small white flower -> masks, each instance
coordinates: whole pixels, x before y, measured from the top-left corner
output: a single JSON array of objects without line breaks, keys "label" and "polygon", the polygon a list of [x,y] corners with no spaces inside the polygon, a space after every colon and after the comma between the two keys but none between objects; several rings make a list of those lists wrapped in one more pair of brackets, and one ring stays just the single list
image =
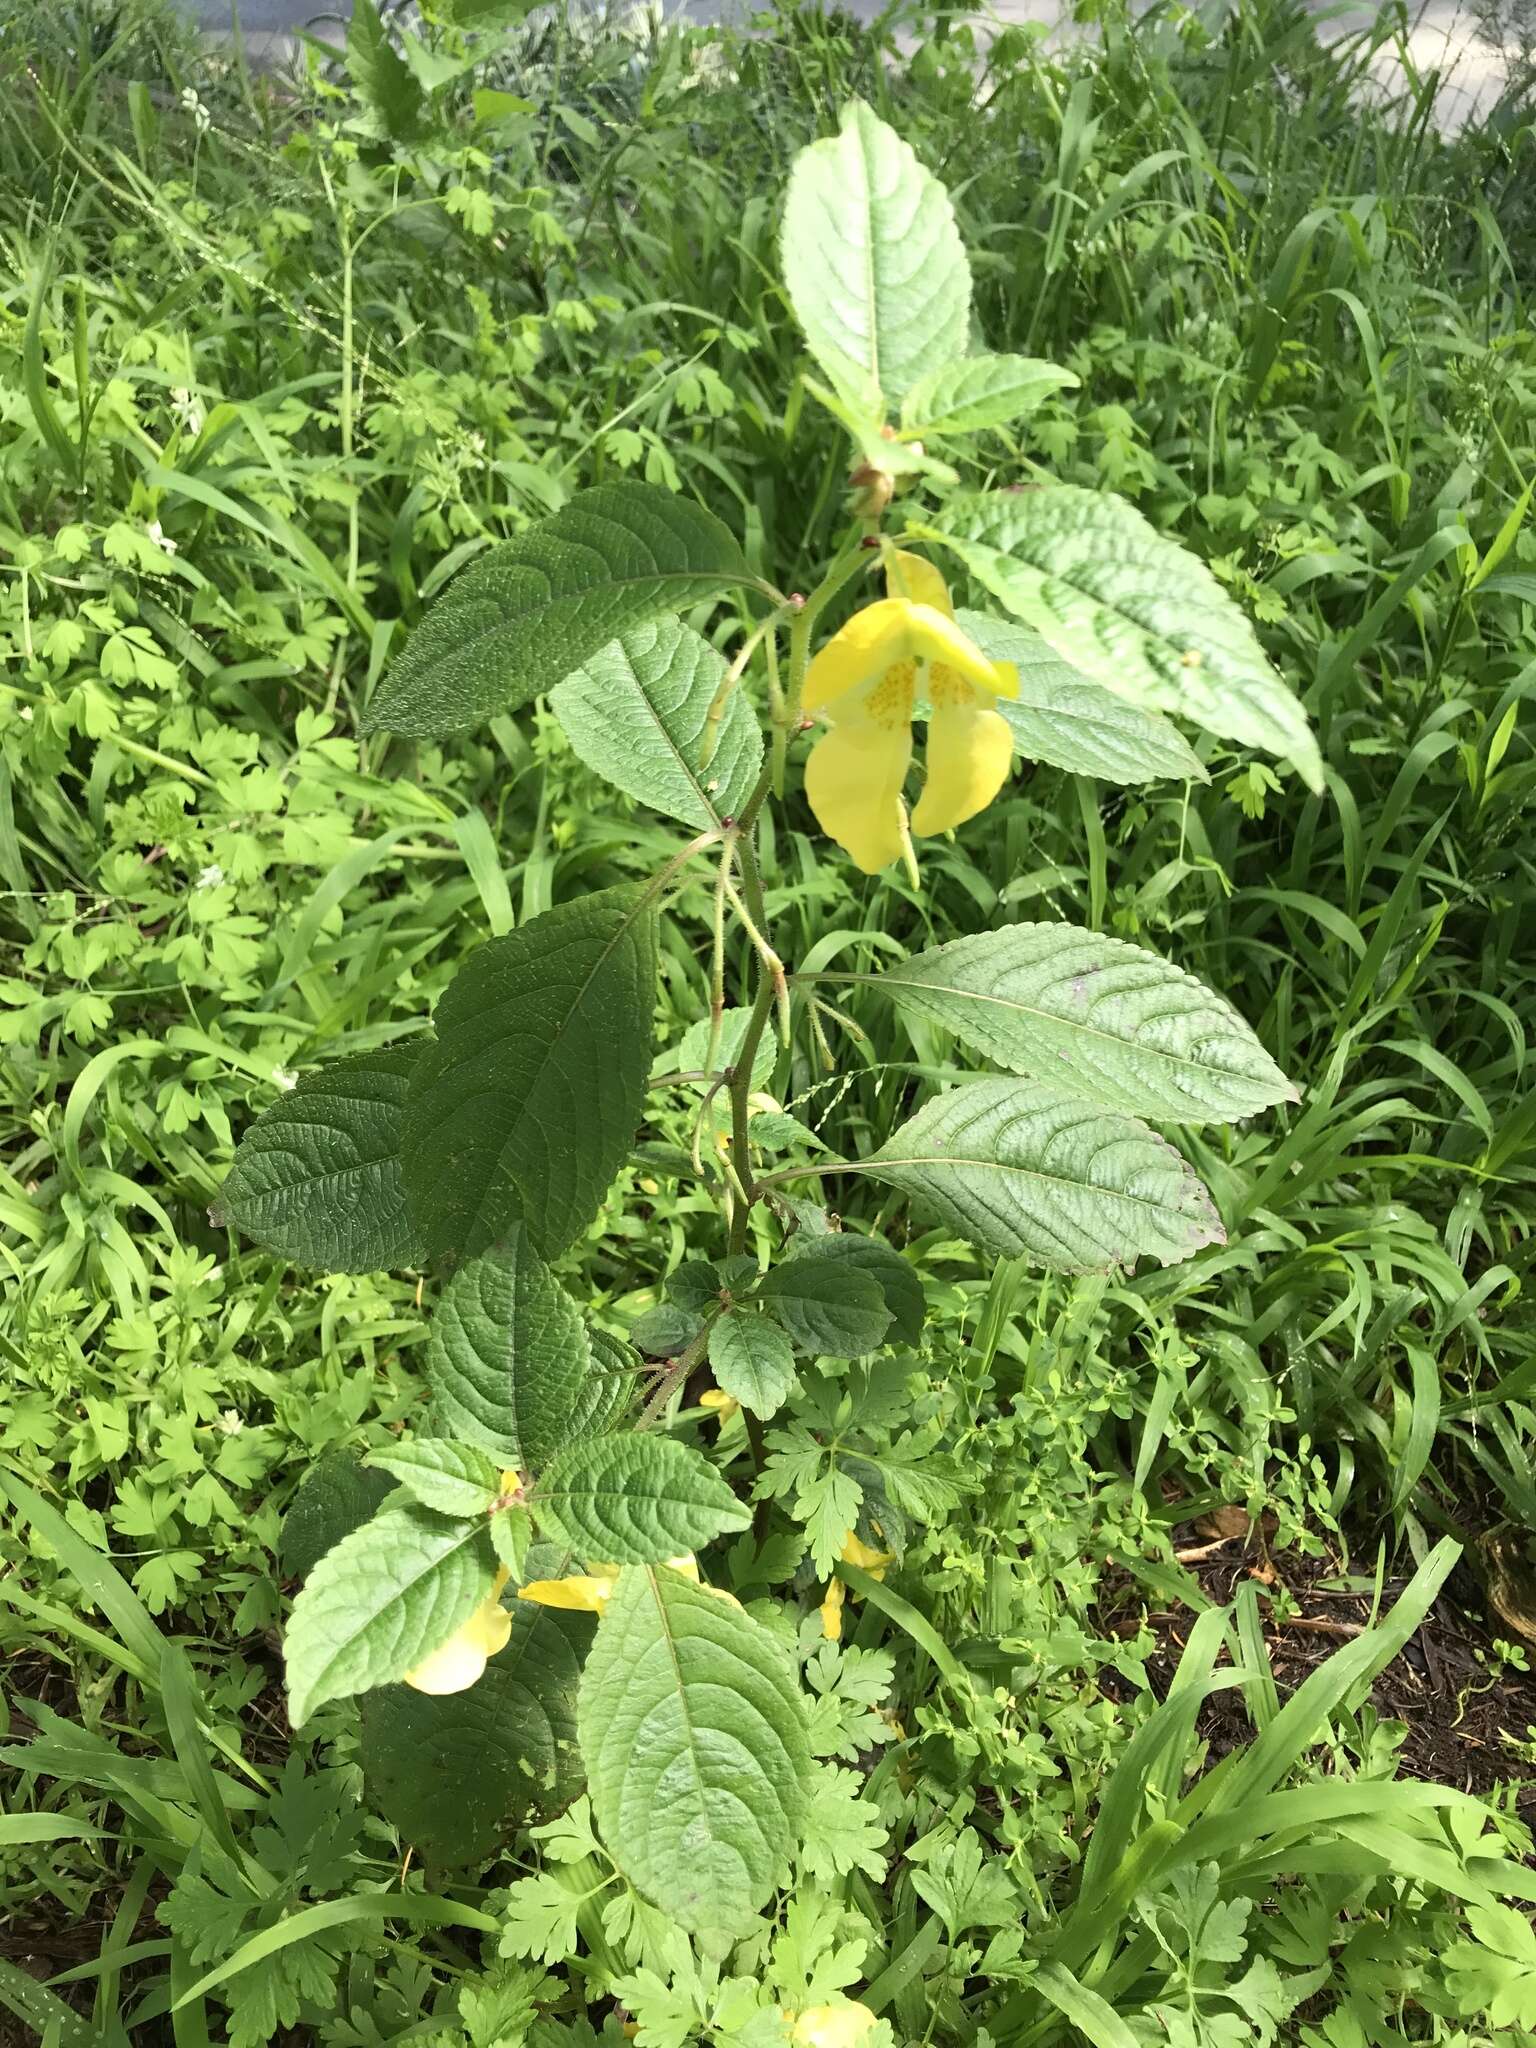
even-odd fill
[{"label": "small white flower", "polygon": [[280,1067],[275,1067],[272,1076],[274,1085],[285,1091],[293,1090],[297,1086],[298,1076],[296,1071]]},{"label": "small white flower", "polygon": [[237,1410],[228,1408],[221,1411],[215,1425],[221,1433],[227,1436],[234,1436],[243,1432],[244,1422]]},{"label": "small white flower", "polygon": [[201,433],[205,420],[203,408],[187,387],[173,387],[169,394],[171,410],[188,433],[194,437]]},{"label": "small white flower", "polygon": [[176,541],[164,535],[161,524],[158,520],[151,520],[146,529],[148,536],[155,546],[159,548],[169,556],[173,556],[177,551],[178,545]]},{"label": "small white flower", "polygon": [[196,888],[202,890],[219,887],[225,879],[223,870],[218,864],[214,863],[202,867],[197,879]]}]

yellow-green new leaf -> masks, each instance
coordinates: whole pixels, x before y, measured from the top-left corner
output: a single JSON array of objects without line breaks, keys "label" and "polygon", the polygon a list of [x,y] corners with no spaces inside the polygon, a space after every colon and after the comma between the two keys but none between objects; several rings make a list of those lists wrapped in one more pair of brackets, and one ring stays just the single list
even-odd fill
[{"label": "yellow-green new leaf", "polygon": [[788,1648],[741,1609],[664,1566],[625,1569],[605,1612],[582,1675],[576,1718],[593,1807],[604,1845],[639,1892],[688,1931],[745,1932],[777,1883],[783,1881],[803,1830],[811,1763],[805,1711]]}]

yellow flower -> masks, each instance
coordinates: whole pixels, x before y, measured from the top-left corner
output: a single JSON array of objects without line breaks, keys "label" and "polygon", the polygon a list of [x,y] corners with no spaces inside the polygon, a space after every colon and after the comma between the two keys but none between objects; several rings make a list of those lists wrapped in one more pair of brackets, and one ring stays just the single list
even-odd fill
[{"label": "yellow flower", "polygon": [[888,595],[857,612],[816,655],[806,673],[802,702],[805,711],[825,713],[830,728],[813,747],[806,766],[806,794],[818,821],[864,872],[873,873],[902,855],[906,830],[902,793],[912,754],[911,724],[919,688],[919,664],[924,665],[930,707],[926,783],[911,817],[911,829],[922,836],[945,832],[984,809],[1000,791],[1012,762],[1010,729],[994,707],[997,696],[1017,696],[1019,679],[1013,664],[991,662],[957,625],[945,581],[931,562],[894,550],[886,573]]},{"label": "yellow flower", "polygon": [[498,1569],[491,1593],[466,1621],[438,1648],[431,1652],[403,1676],[405,1684],[427,1695],[447,1695],[467,1690],[481,1679],[489,1659],[505,1647],[511,1634],[512,1616],[503,1606],[500,1598],[511,1574],[504,1567]]},{"label": "yellow flower", "polygon": [[715,1413],[718,1428],[722,1430],[740,1408],[740,1402],[718,1387],[713,1387],[702,1392],[699,1397],[699,1405]]},{"label": "yellow flower", "polygon": [[[894,1560],[894,1554],[876,1550],[863,1543],[852,1530],[845,1537],[840,1553],[840,1560],[863,1570],[877,1581],[883,1581],[886,1569]],[[846,1587],[840,1578],[834,1577],[828,1584],[820,1609],[823,1638],[830,1641],[840,1641],[842,1632],[842,1610],[846,1596]]]},{"label": "yellow flower", "polygon": [[807,2008],[792,2018],[791,2037],[797,2048],[856,2048],[878,2023],[876,2015],[866,2006],[857,2002],[841,2000],[831,2004]]},{"label": "yellow flower", "polygon": [[[601,1614],[616,1587],[620,1568],[611,1564],[589,1563],[587,1574],[530,1582],[518,1588],[517,1597],[548,1607]],[[696,1584],[700,1583],[699,1567],[692,1553],[666,1560],[667,1568],[675,1570]],[[716,1587],[703,1588],[728,1600],[733,1598]]]}]

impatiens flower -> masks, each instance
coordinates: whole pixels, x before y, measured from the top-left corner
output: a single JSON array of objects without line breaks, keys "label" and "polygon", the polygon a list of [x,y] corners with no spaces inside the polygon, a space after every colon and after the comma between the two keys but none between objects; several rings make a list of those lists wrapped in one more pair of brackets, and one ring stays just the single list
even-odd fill
[{"label": "impatiens flower", "polygon": [[701,1392],[698,1404],[714,1413],[718,1425],[721,1430],[740,1409],[740,1401],[716,1386]]},{"label": "impatiens flower", "polygon": [[[615,1589],[620,1567],[602,1563],[589,1563],[587,1573],[571,1575],[561,1579],[534,1581],[519,1587],[517,1597],[548,1607],[602,1614]],[[677,1572],[707,1592],[734,1605],[739,1605],[734,1596],[723,1589],[703,1584],[696,1559],[691,1553],[665,1560],[666,1567]]]},{"label": "impatiens flower", "polygon": [[572,1575],[561,1579],[532,1581],[518,1588],[517,1598],[552,1608],[600,1614],[614,1591],[618,1577],[618,1567],[604,1564],[590,1566],[589,1573]]},{"label": "impatiens flower", "polygon": [[[886,1569],[894,1560],[894,1554],[876,1550],[863,1543],[852,1530],[844,1538],[839,1560],[864,1571],[877,1581],[883,1581]],[[840,1641],[842,1631],[842,1612],[847,1590],[842,1579],[835,1577],[828,1584],[820,1609],[823,1638],[830,1641]]]},{"label": "impatiens flower", "polygon": [[807,2008],[792,2018],[791,2038],[798,2048],[856,2048],[878,2023],[876,2015],[863,2003],[841,2000],[831,2004]]},{"label": "impatiens flower", "polygon": [[926,784],[911,816],[911,830],[924,836],[948,831],[985,808],[1003,786],[1013,757],[1010,729],[995,708],[996,697],[1019,694],[1015,666],[991,661],[957,625],[945,581],[931,562],[894,550],[886,573],[888,596],[858,611],[815,656],[806,673],[802,702],[805,711],[824,714],[830,728],[813,747],[806,766],[806,794],[819,823],[865,873],[874,873],[903,854],[906,831],[902,792],[912,755],[911,723],[921,687],[930,702]]},{"label": "impatiens flower", "polygon": [[445,1642],[404,1675],[404,1683],[425,1694],[446,1695],[464,1691],[475,1685],[484,1673],[489,1658],[505,1647],[511,1635],[512,1616],[503,1606],[500,1598],[511,1574],[503,1567],[498,1570],[490,1595]]}]

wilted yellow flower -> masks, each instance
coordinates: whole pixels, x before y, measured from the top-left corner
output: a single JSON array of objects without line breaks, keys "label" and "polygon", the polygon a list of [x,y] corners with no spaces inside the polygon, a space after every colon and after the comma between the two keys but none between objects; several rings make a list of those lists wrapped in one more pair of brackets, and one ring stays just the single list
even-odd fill
[{"label": "wilted yellow flower", "polygon": [[501,1596],[511,1574],[504,1567],[498,1569],[490,1595],[444,1643],[404,1675],[404,1683],[425,1694],[446,1695],[464,1691],[475,1685],[484,1673],[489,1658],[504,1648],[511,1634],[512,1616],[502,1605]]},{"label": "wilted yellow flower", "polygon": [[[876,1550],[863,1543],[852,1530],[845,1537],[840,1553],[840,1560],[865,1571],[877,1581],[883,1581],[886,1569],[894,1560],[894,1554]],[[840,1641],[842,1632],[842,1612],[847,1590],[842,1580],[834,1576],[827,1586],[820,1609],[822,1632],[827,1641]]]},{"label": "wilted yellow flower", "polygon": [[791,2037],[797,2048],[856,2048],[878,2023],[876,2015],[863,2003],[841,2000],[834,2003],[805,2009],[792,2018]]},{"label": "wilted yellow flower", "polygon": [[984,809],[1000,791],[1011,766],[1013,739],[994,701],[1019,694],[1016,667],[989,660],[956,623],[947,586],[937,568],[918,556],[893,550],[887,576],[888,595],[857,612],[821,649],[807,669],[802,700],[805,711],[825,713],[831,727],[814,745],[806,765],[806,794],[818,821],[864,872],[874,873],[902,855],[905,833],[902,792],[912,755],[911,724],[919,689],[919,666],[924,665],[930,707],[926,784],[911,816],[911,830],[921,835],[943,833]]}]

